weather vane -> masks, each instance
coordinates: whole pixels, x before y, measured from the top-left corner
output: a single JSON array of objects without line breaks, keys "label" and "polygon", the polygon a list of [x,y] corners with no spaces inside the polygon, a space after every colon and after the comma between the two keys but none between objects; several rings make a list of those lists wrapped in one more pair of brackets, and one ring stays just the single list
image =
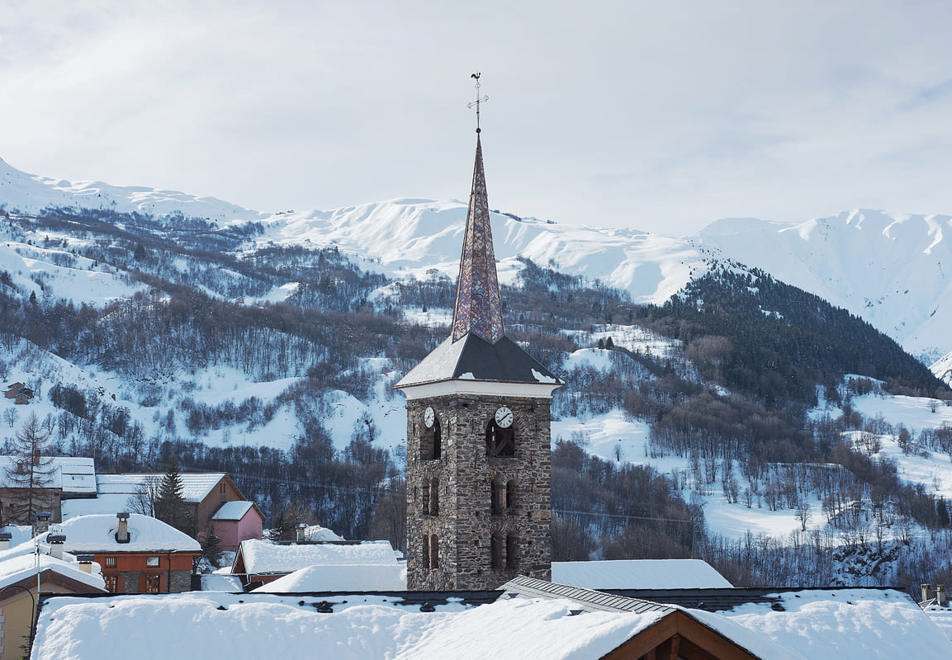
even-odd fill
[{"label": "weather vane", "polygon": [[489,101],[489,96],[484,96],[480,97],[480,81],[481,73],[477,72],[470,75],[475,81],[476,98],[466,106],[470,109],[475,108],[476,112],[477,125],[476,132],[481,133],[480,122],[480,105]]}]

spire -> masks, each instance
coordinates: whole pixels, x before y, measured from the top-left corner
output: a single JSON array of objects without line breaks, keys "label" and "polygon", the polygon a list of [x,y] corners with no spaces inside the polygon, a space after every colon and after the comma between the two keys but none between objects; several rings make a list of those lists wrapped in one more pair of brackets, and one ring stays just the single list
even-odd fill
[{"label": "spire", "polygon": [[451,338],[455,342],[471,331],[493,345],[504,336],[500,298],[492,239],[490,219],[480,139],[478,134],[471,194],[464,237]]}]

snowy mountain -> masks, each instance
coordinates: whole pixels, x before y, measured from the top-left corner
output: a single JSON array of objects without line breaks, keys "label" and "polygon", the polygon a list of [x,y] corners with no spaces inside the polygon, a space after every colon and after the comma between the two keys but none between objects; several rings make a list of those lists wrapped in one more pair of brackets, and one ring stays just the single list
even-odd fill
[{"label": "snowy mountain", "polygon": [[66,207],[104,209],[126,213],[135,212],[160,216],[175,213],[218,221],[239,220],[247,221],[260,218],[264,215],[212,197],[198,197],[184,193],[137,186],[115,186],[97,181],[82,181],[74,183],[25,173],[12,167],[0,157],[0,209],[17,210],[26,213],[34,213],[48,207]]},{"label": "snowy mountain", "polygon": [[[515,257],[524,256],[539,264],[628,291],[635,302],[660,304],[683,288],[691,278],[707,272],[709,258],[730,259],[762,269],[781,280],[815,294],[858,315],[898,341],[908,351],[929,363],[952,350],[952,339],[946,330],[952,323],[952,273],[946,273],[952,263],[952,217],[935,215],[890,216],[878,211],[858,210],[800,223],[777,223],[754,219],[718,219],[695,236],[671,237],[628,229],[571,226],[498,212],[493,213],[495,248],[502,282],[512,282],[521,266]],[[48,206],[70,206],[156,214],[179,212],[227,226],[236,222],[261,221],[266,231],[252,240],[249,249],[269,245],[335,246],[361,259],[361,266],[395,277],[425,279],[428,273],[439,272],[455,278],[466,210],[464,202],[400,199],[323,211],[260,213],[215,199],[142,187],[117,187],[99,182],[70,183],[21,173],[0,160],[0,208],[34,212]]]}]

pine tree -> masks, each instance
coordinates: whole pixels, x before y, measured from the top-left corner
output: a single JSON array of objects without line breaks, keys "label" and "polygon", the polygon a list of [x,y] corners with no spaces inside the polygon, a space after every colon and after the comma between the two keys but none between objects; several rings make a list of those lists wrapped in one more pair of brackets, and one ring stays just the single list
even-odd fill
[{"label": "pine tree", "polygon": [[177,462],[174,457],[170,457],[165,474],[160,484],[158,496],[155,502],[155,517],[185,533],[192,535],[192,522],[190,518],[188,508],[183,495],[184,489]]},{"label": "pine tree", "polygon": [[54,469],[52,458],[44,456],[48,451],[49,432],[43,428],[35,413],[31,413],[21,430],[16,433],[11,444],[12,462],[6,470],[7,481],[15,488],[14,495],[7,498],[7,510],[4,522],[27,524],[31,523],[36,512],[43,509],[49,509],[53,500],[47,490],[51,484]]}]

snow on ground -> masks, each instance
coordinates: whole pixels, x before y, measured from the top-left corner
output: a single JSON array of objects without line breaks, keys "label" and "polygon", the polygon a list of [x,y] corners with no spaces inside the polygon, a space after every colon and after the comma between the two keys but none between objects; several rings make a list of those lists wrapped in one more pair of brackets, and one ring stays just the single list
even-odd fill
[{"label": "snow on ground", "polygon": [[285,302],[291,296],[297,293],[301,286],[301,282],[291,282],[276,286],[268,293],[263,296],[255,298],[245,298],[244,301],[247,304],[260,304],[271,303],[273,304]]},{"label": "snow on ground", "polygon": [[588,368],[603,372],[607,372],[611,369],[613,362],[613,351],[607,349],[591,348],[583,348],[572,352],[565,361],[563,367],[565,371],[569,371],[581,368]]},{"label": "snow on ground", "polygon": [[[65,251],[48,249],[8,241],[0,244],[0,270],[9,273],[14,285],[25,292],[25,296],[35,293],[38,299],[63,299],[70,300],[77,305],[84,303],[89,305],[100,306],[117,299],[125,299],[146,288],[143,284],[128,282],[125,276],[104,266],[94,266],[92,261],[84,257],[77,257]],[[76,265],[57,265],[52,261],[57,254],[63,263],[72,263]]]},{"label": "snow on ground", "polygon": [[[705,523],[710,531],[732,539],[742,538],[749,532],[755,536],[761,533],[785,540],[790,533],[802,527],[793,510],[787,509],[772,511],[765,507],[760,509],[755,502],[750,509],[743,503],[730,503],[723,493],[719,481],[711,486],[702,486],[698,495],[694,494],[691,464],[689,459],[671,455],[661,456],[653,455],[650,443],[650,426],[644,421],[632,419],[621,410],[615,410],[605,414],[588,417],[563,418],[552,422],[552,441],[579,441],[587,453],[609,461],[648,466],[663,474],[671,475],[677,473],[684,486],[683,496],[687,501],[696,496],[704,507]],[[819,526],[823,519],[821,503],[811,498],[808,530]],[[739,469],[735,468],[734,473],[742,492],[746,484]]]},{"label": "snow on ground", "polygon": [[243,587],[240,578],[236,576],[213,573],[203,574],[201,579],[202,585],[201,589],[203,592],[216,591],[239,593],[243,592]]},{"label": "snow on ground", "polygon": [[407,307],[402,310],[404,320],[415,325],[439,328],[444,327],[448,328],[452,322],[453,314],[453,309],[437,308],[429,308],[425,311],[420,307]]},{"label": "snow on ground", "polygon": [[576,603],[564,600],[507,599],[475,608],[456,603],[435,605],[436,612],[420,613],[418,605],[402,606],[389,597],[348,595],[345,602],[332,598],[334,614],[318,613],[315,606],[325,598],[313,597],[196,592],[158,596],[121,596],[90,599],[63,597],[49,600],[41,611],[33,657],[37,660],[72,660],[113,657],[119,644],[133,644],[137,659],[183,657],[285,658],[290,659],[330,656],[339,659],[467,659],[540,657],[565,660],[600,657],[659,619],[660,613],[584,612],[573,616]]},{"label": "snow on ground", "polygon": [[639,326],[633,325],[603,324],[595,326],[595,330],[591,335],[592,342],[611,339],[614,345],[628,350],[632,352],[651,356],[660,359],[665,359],[671,357],[680,351],[682,342],[659,335]]},{"label": "snow on ground", "polygon": [[923,397],[915,397],[896,395],[871,394],[853,397],[852,405],[854,409],[868,419],[881,417],[890,424],[906,426],[909,430],[917,432],[926,429],[935,429],[945,425],[952,425],[952,406],[946,405],[944,401]]},{"label": "snow on ground", "polygon": [[950,385],[952,385],[952,351],[938,360],[930,366],[930,369],[936,377]]},{"label": "snow on ground", "polygon": [[849,439],[853,444],[854,449],[878,458],[891,460],[896,464],[900,478],[911,484],[922,484],[928,492],[947,498],[952,498],[952,464],[948,455],[935,453],[924,456],[903,453],[894,434],[876,434],[874,437],[879,450],[874,452],[867,449],[866,433],[859,431],[852,431],[843,434],[844,438]]}]

